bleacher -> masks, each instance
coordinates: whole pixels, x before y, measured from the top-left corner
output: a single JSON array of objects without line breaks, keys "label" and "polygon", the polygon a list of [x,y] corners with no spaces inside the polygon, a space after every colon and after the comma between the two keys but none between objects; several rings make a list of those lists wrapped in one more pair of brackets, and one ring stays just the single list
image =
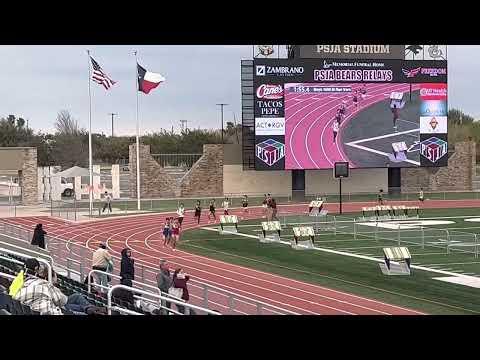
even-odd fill
[{"label": "bleacher", "polygon": [[[105,294],[93,292],[89,293],[87,284],[82,283],[61,275],[57,273],[57,283],[55,286],[61,290],[64,295],[68,296],[74,293],[78,293],[82,295],[93,305],[106,308],[107,306],[107,298]],[[0,278],[2,278],[2,284],[9,284],[14,276],[16,276],[23,267],[23,266],[15,262],[22,262],[26,261],[20,257],[6,253],[2,253],[0,249]],[[39,315],[28,307],[13,299],[8,294],[8,288],[6,294],[0,294],[0,310],[4,310],[13,315]],[[146,312],[132,304],[120,300],[115,298],[115,291],[112,298],[112,305],[121,309],[126,309],[142,315],[151,315],[151,312]],[[112,315],[118,315],[122,312],[112,310]],[[65,314],[71,314],[65,310]],[[12,259],[14,262],[6,260]]]}]

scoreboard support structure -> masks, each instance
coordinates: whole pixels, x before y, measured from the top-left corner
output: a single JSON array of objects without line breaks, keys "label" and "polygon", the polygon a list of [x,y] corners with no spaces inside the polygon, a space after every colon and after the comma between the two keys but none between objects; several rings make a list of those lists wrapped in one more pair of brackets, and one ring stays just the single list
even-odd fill
[{"label": "scoreboard support structure", "polygon": [[335,162],[334,167],[334,177],[339,179],[339,210],[340,216],[342,213],[342,178],[348,178],[349,174],[349,162]]}]

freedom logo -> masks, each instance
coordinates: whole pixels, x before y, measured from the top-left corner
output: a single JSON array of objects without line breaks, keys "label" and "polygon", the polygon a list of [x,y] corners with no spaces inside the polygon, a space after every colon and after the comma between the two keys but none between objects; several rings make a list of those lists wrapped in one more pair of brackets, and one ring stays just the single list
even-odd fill
[{"label": "freedom logo", "polygon": [[256,145],[256,157],[270,167],[282,159],[285,155],[285,146],[283,143],[276,141],[272,139],[268,139]]},{"label": "freedom logo", "polygon": [[412,78],[416,76],[421,70],[421,67],[419,67],[414,69],[408,70],[402,68],[402,71],[407,78]]},{"label": "freedom logo", "polygon": [[436,137],[432,137],[428,139],[421,142],[421,155],[429,160],[430,162],[435,163],[441,158],[448,153],[448,144],[447,142]]}]

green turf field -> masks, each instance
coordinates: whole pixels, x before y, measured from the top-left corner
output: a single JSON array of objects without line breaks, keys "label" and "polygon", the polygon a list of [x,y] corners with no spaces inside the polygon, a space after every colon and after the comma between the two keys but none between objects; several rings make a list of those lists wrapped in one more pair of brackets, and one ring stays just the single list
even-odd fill
[{"label": "green turf field", "polygon": [[[241,222],[238,229],[242,235],[230,234],[221,235],[217,232],[209,230],[195,230],[187,231],[183,234],[180,247],[187,251],[308,282],[337,289],[434,314],[480,314],[480,289],[433,279],[437,277],[446,277],[458,274],[478,276],[480,282],[480,257],[475,257],[475,234],[480,234],[480,222],[466,222],[465,219],[480,215],[477,209],[433,209],[424,211],[421,215],[421,220],[447,221],[452,223],[423,226],[423,235],[420,227],[415,225],[400,229],[400,245],[408,247],[412,256],[412,265],[428,267],[429,271],[412,269],[412,276],[383,276],[376,261],[347,256],[353,254],[374,258],[383,259],[382,247],[398,246],[398,227],[396,222],[386,224],[394,229],[356,224],[357,239],[355,239],[351,219],[360,214],[348,214],[336,218],[336,231],[330,230],[318,231],[315,240],[315,246],[321,250],[292,250],[288,244],[262,244],[255,238],[258,234],[260,219]],[[290,241],[292,237],[292,224],[311,222],[311,218],[304,216],[281,218],[287,225],[282,231],[282,240]],[[453,275],[438,274],[435,270],[447,271]],[[327,252],[321,249],[331,250],[344,253],[340,254]],[[447,253],[447,241],[450,246]]]}]

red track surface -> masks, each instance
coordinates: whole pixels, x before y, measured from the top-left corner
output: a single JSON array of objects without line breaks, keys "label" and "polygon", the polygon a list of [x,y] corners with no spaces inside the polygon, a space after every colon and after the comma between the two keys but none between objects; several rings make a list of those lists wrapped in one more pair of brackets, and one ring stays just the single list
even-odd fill
[{"label": "red track surface", "polygon": [[[375,315],[396,314],[421,314],[419,312],[315,285],[239,266],[178,250],[174,252],[170,249],[162,246],[162,229],[164,218],[174,213],[124,217],[77,224],[72,224],[58,219],[47,217],[12,218],[4,220],[31,229],[37,222],[42,222],[47,232],[79,244],[83,244],[92,249],[96,249],[100,242],[105,242],[111,251],[118,256],[121,250],[126,247],[130,248],[137,263],[157,268],[159,258],[167,259],[171,267],[182,267],[191,277],[212,285],[301,314],[371,314]],[[422,205],[426,208],[467,207],[480,207],[480,200],[431,200]],[[200,225],[194,223],[192,212],[188,212],[184,221],[184,230],[208,225],[206,214],[202,214]],[[279,213],[299,214],[305,212],[307,205],[279,205]],[[342,206],[345,212],[360,210],[362,206],[367,206],[373,203],[346,203]],[[215,304],[221,313],[227,307],[225,300],[214,295],[208,299]],[[254,314],[256,310],[252,305],[237,306],[239,313]],[[201,290],[191,288],[192,303],[200,304]],[[262,209],[258,208],[251,208],[247,218],[260,218]],[[331,213],[337,210],[339,204],[327,204],[327,208]],[[144,276],[148,282],[153,283],[154,274]],[[241,215],[241,209],[233,209],[231,213]],[[395,202],[395,204],[412,204],[417,202]],[[73,256],[81,256],[74,253]]]}]

